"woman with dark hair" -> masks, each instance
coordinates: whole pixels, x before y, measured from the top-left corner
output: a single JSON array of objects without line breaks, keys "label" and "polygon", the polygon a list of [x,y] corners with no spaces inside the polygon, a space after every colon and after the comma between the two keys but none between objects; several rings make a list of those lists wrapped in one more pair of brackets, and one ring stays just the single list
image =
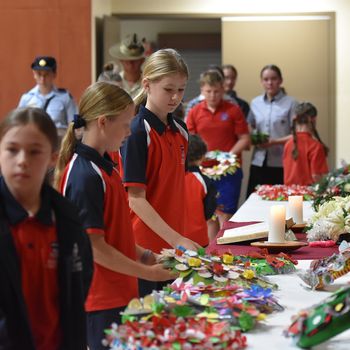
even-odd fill
[{"label": "woman with dark hair", "polygon": [[248,197],[258,184],[283,184],[283,165],[282,161],[283,151],[283,146],[291,136],[292,120],[297,102],[291,97],[286,95],[284,88],[282,87],[283,79],[281,71],[276,65],[266,65],[261,71],[260,76],[262,85],[264,89],[264,94],[258,96],[252,100],[248,117],[248,122],[252,128],[258,132],[269,135],[267,142],[256,145],[253,153],[250,171],[250,175],[247,192]]}]

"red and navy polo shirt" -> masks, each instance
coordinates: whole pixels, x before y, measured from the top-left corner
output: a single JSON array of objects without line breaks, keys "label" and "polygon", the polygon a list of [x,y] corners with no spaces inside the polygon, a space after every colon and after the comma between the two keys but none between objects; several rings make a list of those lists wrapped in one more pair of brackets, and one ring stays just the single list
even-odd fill
[{"label": "red and navy polo shirt", "polygon": [[[123,182],[125,187],[140,187],[145,189],[147,200],[167,224],[180,234],[184,234],[184,184],[188,143],[188,134],[186,126],[181,120],[175,118],[169,113],[167,126],[153,113],[142,105],[139,112],[133,120],[131,126],[131,134],[121,149]],[[136,241],[140,246],[158,252],[163,248],[167,248],[171,246],[147,226],[133,211],[131,214],[134,234]]]},{"label": "red and navy polo shirt", "polygon": [[61,337],[59,303],[58,270],[57,266],[59,253],[58,247],[56,227],[53,219],[53,212],[51,204],[49,192],[45,190],[44,185],[41,195],[41,204],[39,210],[35,216],[29,216],[27,211],[18,203],[9,190],[3,178],[0,179],[0,195],[4,206],[5,214],[8,220],[18,256],[21,274],[22,290],[30,324],[37,350],[56,349],[60,349]]},{"label": "red and navy polo shirt", "polygon": [[185,223],[185,236],[190,239],[196,242],[202,246],[206,246],[209,242],[207,220],[211,218],[216,209],[216,199],[217,191],[211,180],[206,176],[201,173],[199,167],[194,166],[189,168],[189,172],[185,175],[185,196],[186,200]]},{"label": "red and navy polo shirt", "polygon": [[186,121],[189,132],[191,133],[200,135],[206,143],[209,151],[218,150],[229,152],[238,140],[238,135],[249,133],[248,125],[241,110],[238,105],[233,104],[228,101],[222,100],[213,114],[207,107],[207,102],[204,100],[190,110]]},{"label": "red and navy polo shirt", "polygon": [[289,185],[295,184],[304,185],[310,185],[314,183],[313,175],[322,175],[328,173],[328,168],[325,150],[323,146],[319,141],[315,140],[309,132],[296,132],[297,141],[298,157],[296,160],[292,156],[292,152],[294,148],[294,143],[292,138],[287,141],[284,147],[283,159],[284,175],[284,184]]},{"label": "red and navy polo shirt", "polygon": [[[61,193],[70,199],[78,207],[83,225],[88,234],[103,234],[106,242],[130,259],[136,260],[135,240],[133,236],[129,213],[129,209],[125,190],[122,184],[121,179],[110,158],[107,154],[103,157],[94,149],[79,142],[72,158],[66,167],[61,184]],[[86,304],[86,310],[90,311],[110,309],[127,305],[130,300],[138,295],[136,278],[115,272],[95,263],[93,280],[89,292]]]}]

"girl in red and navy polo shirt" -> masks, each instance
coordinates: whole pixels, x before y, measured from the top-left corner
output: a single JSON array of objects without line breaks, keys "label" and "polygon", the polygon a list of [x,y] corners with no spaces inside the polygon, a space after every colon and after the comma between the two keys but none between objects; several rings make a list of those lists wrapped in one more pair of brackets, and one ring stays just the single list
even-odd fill
[{"label": "girl in red and navy polo shirt", "polygon": [[321,140],[316,129],[315,125],[317,114],[317,109],[310,103],[304,102],[297,105],[295,111],[296,115],[293,121],[292,131],[293,137],[285,144],[283,156],[284,178],[284,184],[289,185],[295,184],[304,185],[310,185],[319,180],[322,176],[328,172],[327,158],[328,149]]},{"label": "girl in red and navy polo shirt", "polygon": [[[128,191],[129,204],[132,210],[132,222],[136,242],[143,247],[158,253],[164,248],[174,247],[181,245],[190,249],[196,249],[199,245],[184,237],[184,217],[185,195],[184,184],[188,143],[188,134],[186,126],[181,120],[174,118],[172,114],[181,102],[188,77],[187,67],[181,56],[173,49],[162,49],[149,56],[145,63],[142,76],[143,88],[140,94],[136,99],[136,104],[139,108],[138,112],[131,125],[131,135],[121,149],[123,177],[123,181]],[[143,294],[150,292],[154,287],[159,289],[160,285],[153,284],[145,288],[141,287]]]},{"label": "girl in red and navy polo shirt", "polygon": [[25,108],[12,111],[0,125],[0,160],[2,177],[0,177],[0,342],[0,348],[38,350],[57,349],[86,350],[86,324],[84,304],[92,275],[92,256],[89,241],[77,217],[78,213],[75,207],[47,184],[45,180],[48,169],[53,167],[57,156],[58,137],[55,125],[47,113],[38,108]]},{"label": "girl in red and navy polo shirt", "polygon": [[[86,304],[86,309],[88,313],[88,343],[90,350],[105,349],[101,342],[104,337],[104,329],[108,328],[112,322],[120,322],[119,312],[123,310],[130,300],[138,296],[136,276],[149,280],[167,280],[172,277],[171,273],[157,264],[150,266],[135,260],[140,260],[150,264],[155,262],[153,255],[144,254],[145,250],[135,245],[129,213],[129,209],[124,188],[119,175],[107,152],[116,152],[130,133],[130,122],[134,115],[134,105],[130,96],[123,90],[115,85],[103,82],[92,84],[84,93],[79,104],[79,113],[69,127],[63,141],[55,177],[61,192],[78,206],[84,227],[89,235],[92,244],[95,266],[93,279]],[[84,127],[81,143],[76,141],[74,129]]]}]

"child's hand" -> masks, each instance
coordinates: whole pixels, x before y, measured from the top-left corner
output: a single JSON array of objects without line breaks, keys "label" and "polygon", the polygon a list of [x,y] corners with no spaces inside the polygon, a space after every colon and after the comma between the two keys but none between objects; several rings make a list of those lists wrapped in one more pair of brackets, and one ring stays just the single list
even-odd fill
[{"label": "child's hand", "polygon": [[161,264],[156,264],[149,267],[150,271],[150,276],[149,280],[154,281],[160,281],[175,280],[178,276],[178,274],[173,272],[173,271],[163,268],[165,267]]},{"label": "child's hand", "polygon": [[143,253],[140,260],[143,264],[148,265],[152,265],[156,264],[157,254],[156,254],[150,250],[146,249]]},{"label": "child's hand", "polygon": [[202,247],[197,243],[189,239],[182,236],[180,236],[180,237],[176,243],[175,247],[180,246],[181,246],[189,250],[197,251],[197,250]]},{"label": "child's hand", "polygon": [[255,146],[258,148],[265,149],[270,147],[275,144],[275,140],[271,139],[270,138],[267,142],[261,143]]}]

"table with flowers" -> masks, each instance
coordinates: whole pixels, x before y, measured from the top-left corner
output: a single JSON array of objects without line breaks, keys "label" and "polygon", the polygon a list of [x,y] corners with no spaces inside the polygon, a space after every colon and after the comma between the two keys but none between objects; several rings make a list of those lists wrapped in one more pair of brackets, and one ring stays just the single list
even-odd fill
[{"label": "table with flowers", "polygon": [[[333,175],[329,177],[333,192],[341,193],[340,197],[330,196],[326,185],[318,194],[308,188],[276,186],[263,186],[250,196],[226,225],[226,229],[268,220],[271,206],[278,204],[286,206],[288,215],[287,195],[304,195],[303,207],[304,219],[307,223],[307,233],[296,233],[297,238],[310,241],[310,247],[301,248],[298,252],[287,255],[283,253],[273,254],[256,248],[248,249],[249,243],[243,244],[217,245],[216,241],[210,243],[206,250],[202,248],[195,252],[180,247],[163,251],[158,261],[179,274],[179,279],[161,291],[155,291],[149,296],[131,301],[124,313],[124,325],[113,325],[107,332],[105,342],[112,350],[171,349],[175,350],[206,349],[281,349],[312,348],[318,350],[344,350],[350,348],[350,259],[350,245],[344,241],[338,246],[340,235],[350,231],[350,199],[347,195],[346,181],[348,168],[340,170],[336,181]],[[222,161],[229,171],[234,171],[235,163],[230,163],[226,158]],[[332,185],[341,178],[341,192]],[[211,176],[216,176],[223,171],[219,166]]]}]

